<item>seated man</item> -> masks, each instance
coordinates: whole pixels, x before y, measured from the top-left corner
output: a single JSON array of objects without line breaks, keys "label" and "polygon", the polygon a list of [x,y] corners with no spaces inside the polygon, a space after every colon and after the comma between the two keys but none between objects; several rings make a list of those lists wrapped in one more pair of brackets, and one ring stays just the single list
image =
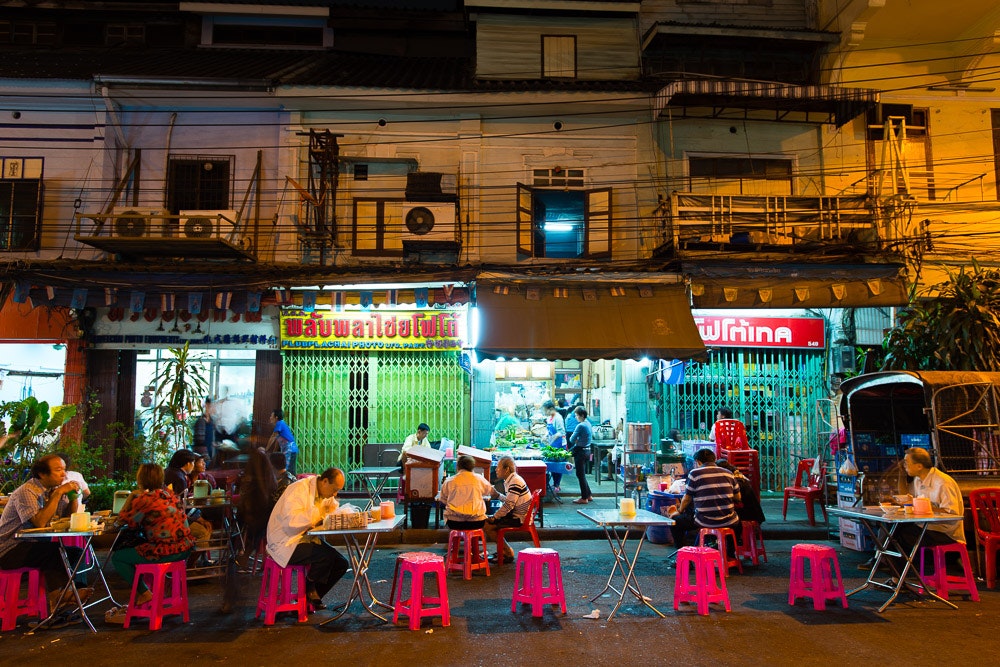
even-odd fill
[{"label": "seated man", "polygon": [[307,580],[307,597],[313,611],[325,608],[322,599],[326,594],[347,571],[349,562],[333,547],[319,538],[308,537],[306,533],[312,529],[320,527],[325,515],[336,510],[339,505],[335,496],[343,488],[345,481],[344,473],[336,468],[328,468],[319,475],[305,478],[289,485],[273,507],[267,526],[267,553],[281,567],[292,565],[308,565]]},{"label": "seated man", "polygon": [[[520,526],[528,512],[531,503],[532,495],[525,481],[516,471],[516,465],[512,456],[504,456],[497,462],[496,476],[504,482],[504,493],[497,496],[504,502],[493,516],[488,518],[484,526],[484,531],[488,539],[496,541],[499,528]],[[505,542],[504,559],[514,559],[514,554],[512,548]]]},{"label": "seated man", "polygon": [[[697,528],[731,528],[739,535],[739,519],[734,506],[741,501],[740,487],[732,473],[716,465],[715,452],[709,448],[704,448],[696,452],[694,459],[696,467],[689,472],[685,494],[679,507],[675,506],[668,507],[668,516],[675,519],[675,524],[671,528],[675,546],[680,547],[685,546],[688,531]],[[686,512],[693,504],[694,510],[693,515]]]},{"label": "seated man", "polygon": [[[932,546],[966,542],[963,524],[964,510],[964,501],[959,487],[954,479],[934,466],[929,451],[919,447],[912,447],[905,452],[904,461],[907,476],[913,478],[910,490],[912,496],[921,496],[929,498],[933,511],[956,515],[956,520],[952,522],[928,524],[920,546]],[[920,528],[917,524],[907,523],[897,527],[895,536],[908,552],[920,537]],[[898,565],[902,566],[902,560],[897,560]]]},{"label": "seated man", "polygon": [[486,518],[486,508],[484,496],[496,497],[500,495],[485,477],[474,472],[475,459],[467,455],[459,455],[456,466],[457,470],[455,475],[443,481],[437,499],[444,507],[444,516],[449,527],[454,530],[471,530],[483,528]]},{"label": "seated man", "polygon": [[416,432],[407,436],[401,448],[397,461],[398,466],[405,463],[407,450],[415,446],[431,447],[428,438],[430,427],[425,423],[420,423],[417,427]]},{"label": "seated man", "polygon": [[[8,570],[24,567],[36,567],[42,570],[50,595],[50,609],[57,604],[67,604],[72,598],[72,591],[60,601],[59,594],[69,579],[60,555],[58,543],[48,540],[17,540],[14,535],[18,530],[48,526],[53,518],[68,517],[79,509],[79,484],[74,481],[66,481],[66,466],[60,455],[50,454],[40,458],[31,467],[32,477],[12,493],[0,517],[0,569]],[[66,551],[71,563],[76,563],[81,554],[80,548],[67,547]],[[78,592],[85,603],[92,593],[92,589],[82,587]]]}]

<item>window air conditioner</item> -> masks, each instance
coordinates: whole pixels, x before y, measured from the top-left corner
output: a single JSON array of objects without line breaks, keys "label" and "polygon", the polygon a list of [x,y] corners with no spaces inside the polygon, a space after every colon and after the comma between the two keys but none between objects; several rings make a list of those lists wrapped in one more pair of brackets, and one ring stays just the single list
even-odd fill
[{"label": "window air conditioner", "polygon": [[454,203],[430,203],[408,202],[403,205],[402,210],[403,233],[402,237],[404,241],[456,241],[458,237],[458,231],[456,221],[456,208]]},{"label": "window air conditioner", "polygon": [[120,238],[139,238],[157,236],[160,231],[160,225],[164,223],[160,217],[164,214],[162,210],[137,207],[115,207],[109,220],[110,224],[110,236]]},{"label": "window air conditioner", "polygon": [[[180,212],[180,220],[179,227],[180,235],[184,238],[194,239],[218,237],[228,234],[237,222],[237,212],[230,210],[187,210]],[[229,227],[224,227],[222,223],[228,223]]]}]

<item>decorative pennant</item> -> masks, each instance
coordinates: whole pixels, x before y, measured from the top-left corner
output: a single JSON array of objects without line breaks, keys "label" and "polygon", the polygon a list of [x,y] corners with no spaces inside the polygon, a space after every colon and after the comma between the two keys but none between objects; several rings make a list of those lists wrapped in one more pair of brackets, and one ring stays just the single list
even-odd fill
[{"label": "decorative pennant", "polygon": [[612,286],[610,289],[611,296],[618,297],[625,297],[625,288],[620,286]]},{"label": "decorative pennant", "polygon": [[70,307],[77,310],[81,310],[86,307],[88,292],[88,288],[74,288],[72,294]]},{"label": "decorative pennant", "polygon": [[399,289],[390,289],[386,291],[386,301],[387,305],[394,306],[398,305],[398,301]]},{"label": "decorative pennant", "polygon": [[13,299],[14,303],[26,303],[28,299],[30,291],[30,284],[26,281],[17,281],[14,286]]},{"label": "decorative pennant", "polygon": [[794,287],[794,292],[797,301],[802,302],[807,301],[810,297],[810,287]]},{"label": "decorative pennant", "polygon": [[292,304],[292,293],[290,288],[281,288],[276,290],[276,299],[279,305],[285,306]]},{"label": "decorative pennant", "polygon": [[500,295],[509,295],[509,286],[503,285],[493,285],[493,293]]},{"label": "decorative pennant", "polygon": [[109,287],[104,289],[105,305],[109,307],[113,306],[117,303],[118,297],[118,289]]},{"label": "decorative pennant", "polygon": [[373,302],[373,292],[369,290],[364,290],[359,292],[360,302],[361,307],[365,309],[369,309]]},{"label": "decorative pennant", "polygon": [[592,302],[597,301],[597,289],[583,289],[583,300],[585,301]]},{"label": "decorative pennant", "polygon": [[773,290],[770,288],[762,288],[758,290],[758,295],[760,299],[761,303],[770,303],[772,299],[773,295]]},{"label": "decorative pennant", "polygon": [[691,295],[700,297],[704,295],[705,288],[704,284],[692,283],[690,287],[691,289]]},{"label": "decorative pennant", "polygon": [[188,305],[187,310],[193,315],[198,315],[202,312],[203,298],[203,294],[200,292],[193,292],[188,294]]},{"label": "decorative pennant", "polygon": [[444,284],[442,288],[446,301],[451,302],[455,286],[452,284]]},{"label": "decorative pennant", "polygon": [[171,293],[165,293],[161,295],[161,310],[164,312],[169,312],[175,310],[175,295]]},{"label": "decorative pennant", "polygon": [[344,291],[340,290],[334,290],[331,295],[331,303],[333,310],[339,312],[343,310],[346,302],[346,295]]},{"label": "decorative pennant", "polygon": [[638,288],[639,296],[643,298],[651,298],[653,295],[653,287],[649,285],[640,285]]},{"label": "decorative pennant", "polygon": [[129,305],[130,312],[135,313],[140,313],[144,310],[145,298],[145,293],[140,291],[133,290],[130,294]]},{"label": "decorative pennant", "polygon": [[302,292],[302,311],[311,313],[315,311],[317,295],[316,291],[312,290],[307,290]]},{"label": "decorative pennant", "polygon": [[832,284],[831,289],[836,300],[843,300],[846,294],[846,284]]},{"label": "decorative pennant", "polygon": [[723,295],[726,302],[733,302],[737,300],[739,291],[738,288],[730,287],[723,287]]},{"label": "decorative pennant", "polygon": [[569,298],[569,292],[568,288],[562,287],[558,287],[553,289],[553,296],[557,298]]},{"label": "decorative pennant", "polygon": [[53,286],[46,286],[46,291],[47,297],[49,301],[53,301],[55,299],[56,291]]},{"label": "decorative pennant", "polygon": [[414,297],[417,307],[422,308],[426,308],[428,304],[429,291],[428,288],[415,288],[414,291]]},{"label": "decorative pennant", "polygon": [[526,287],[526,300],[539,301],[540,299],[540,287]]},{"label": "decorative pennant", "polygon": [[261,308],[262,294],[261,292],[256,292],[252,291],[247,293],[246,308],[246,312],[255,313],[259,312]]},{"label": "decorative pennant", "polygon": [[881,294],[882,288],[882,284],[880,279],[872,279],[867,281],[867,285],[870,291],[873,296],[877,296]]},{"label": "decorative pennant", "polygon": [[232,292],[225,291],[216,293],[215,302],[215,308],[218,310],[228,310],[233,296]]}]

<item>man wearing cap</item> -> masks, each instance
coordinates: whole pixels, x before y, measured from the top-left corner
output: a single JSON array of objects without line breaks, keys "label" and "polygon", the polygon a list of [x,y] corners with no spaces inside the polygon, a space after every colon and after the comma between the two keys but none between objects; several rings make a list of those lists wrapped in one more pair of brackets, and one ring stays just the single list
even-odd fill
[{"label": "man wearing cap", "polygon": [[267,527],[267,552],[279,566],[298,565],[309,565],[306,577],[307,597],[313,610],[326,608],[321,600],[331,588],[341,579],[348,569],[348,561],[333,547],[321,539],[306,535],[310,530],[320,527],[326,514],[333,512],[340,506],[335,496],[344,487],[345,477],[341,470],[330,467],[317,476],[311,476],[297,481],[286,488],[272,510]]},{"label": "man wearing cap", "polygon": [[406,457],[407,450],[415,446],[431,447],[427,437],[431,428],[425,423],[420,423],[417,427],[416,433],[408,435],[404,442],[397,461],[398,464],[402,464]]}]

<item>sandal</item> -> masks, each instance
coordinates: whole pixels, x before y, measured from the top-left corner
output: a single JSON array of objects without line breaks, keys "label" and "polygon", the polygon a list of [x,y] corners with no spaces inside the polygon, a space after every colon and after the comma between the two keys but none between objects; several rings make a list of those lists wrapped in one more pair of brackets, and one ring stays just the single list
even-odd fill
[{"label": "sandal", "polygon": [[114,607],[105,612],[105,622],[110,624],[123,625],[127,615],[127,606],[120,607]]}]

